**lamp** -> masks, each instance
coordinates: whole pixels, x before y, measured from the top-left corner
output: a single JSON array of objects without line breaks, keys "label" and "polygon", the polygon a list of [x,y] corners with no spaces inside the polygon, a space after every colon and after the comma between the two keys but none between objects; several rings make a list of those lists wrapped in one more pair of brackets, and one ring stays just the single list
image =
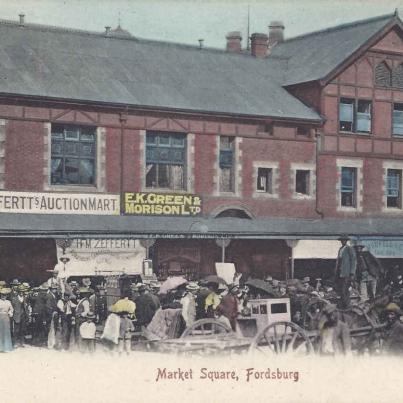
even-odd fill
[{"label": "lamp", "polygon": [[70,258],[68,256],[64,255],[59,258],[59,259],[63,264],[64,272],[66,269],[66,265],[70,260]]}]

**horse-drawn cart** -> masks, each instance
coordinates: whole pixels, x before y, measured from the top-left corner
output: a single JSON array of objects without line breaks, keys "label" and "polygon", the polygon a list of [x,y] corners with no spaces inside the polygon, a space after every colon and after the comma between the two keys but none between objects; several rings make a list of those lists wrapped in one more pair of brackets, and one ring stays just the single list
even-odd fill
[{"label": "horse-drawn cart", "polygon": [[[305,329],[291,321],[290,298],[273,298],[265,299],[250,300],[251,311],[250,316],[238,316],[235,331],[218,319],[202,319],[197,321],[185,330],[179,338],[171,338],[152,343],[153,348],[161,352],[216,354],[218,352],[226,352],[237,353],[242,352],[270,354],[279,354],[306,355],[318,352],[320,335],[319,329]],[[360,306],[354,306],[350,309],[345,311],[338,311],[339,317],[349,326],[353,352],[361,353],[366,350],[378,351],[382,345],[382,325],[372,317]],[[322,316],[318,313],[318,319]]]}]

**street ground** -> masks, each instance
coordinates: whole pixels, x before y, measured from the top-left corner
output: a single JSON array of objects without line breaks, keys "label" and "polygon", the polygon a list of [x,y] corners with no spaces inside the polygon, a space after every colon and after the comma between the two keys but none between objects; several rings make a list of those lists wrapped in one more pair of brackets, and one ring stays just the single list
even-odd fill
[{"label": "street ground", "polygon": [[63,352],[31,347],[0,354],[0,402],[5,403],[82,403],[183,402],[271,402],[281,403],[298,402],[393,402],[402,401],[401,378],[403,367],[403,358],[367,357],[333,358],[307,357],[303,358],[277,357],[270,359],[262,357],[255,358],[248,356],[202,357],[182,357],[143,352],[133,352],[129,355],[120,355],[113,353],[97,352],[93,355],[77,353]]}]

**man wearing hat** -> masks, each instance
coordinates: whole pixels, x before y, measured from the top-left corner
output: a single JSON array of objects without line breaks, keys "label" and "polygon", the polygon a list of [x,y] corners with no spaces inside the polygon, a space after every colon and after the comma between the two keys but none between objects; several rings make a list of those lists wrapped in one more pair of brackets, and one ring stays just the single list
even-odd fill
[{"label": "man wearing hat", "polygon": [[196,318],[196,294],[200,287],[195,282],[191,282],[186,285],[186,291],[185,295],[181,298],[182,310],[182,316],[184,320],[187,328],[195,322]]},{"label": "man wearing hat", "polygon": [[13,307],[14,315],[13,313],[12,327],[12,331],[14,346],[18,346],[23,347],[25,340],[25,335],[28,319],[28,306],[26,298],[24,294],[25,288],[21,283],[18,287],[15,287],[15,292],[10,294],[10,301]]},{"label": "man wearing hat", "polygon": [[32,314],[32,318],[33,344],[37,346],[45,346],[47,339],[46,306],[46,301],[48,289],[46,283],[41,285],[31,296]]},{"label": "man wearing hat", "polygon": [[10,282],[11,292],[9,296],[10,300],[11,298],[11,297],[19,295],[18,294],[18,288],[20,285],[21,284],[19,280],[17,279],[13,279],[11,283]]},{"label": "man wearing hat", "polygon": [[351,340],[349,328],[346,324],[339,319],[336,306],[332,304],[328,304],[323,310],[323,316],[319,322],[319,327],[320,341],[319,350],[322,355],[327,355],[346,354],[351,352]]},{"label": "man wearing hat", "polygon": [[399,306],[395,303],[389,303],[386,307],[385,311],[387,315],[386,320],[386,338],[384,348],[388,353],[397,354],[403,354],[403,324],[400,319],[403,314]]},{"label": "man wearing hat", "polygon": [[228,292],[221,293],[222,297],[220,303],[216,310],[229,320],[232,329],[235,331],[236,319],[238,315],[238,300],[237,295],[239,291],[239,286],[236,284],[230,284],[228,287]]},{"label": "man wearing hat", "polygon": [[340,309],[347,309],[350,304],[350,294],[349,290],[351,283],[355,278],[356,268],[356,255],[354,250],[352,246],[348,245],[347,242],[350,238],[346,235],[342,235],[337,239],[341,242],[341,246],[338,252],[335,271],[335,288],[339,293],[341,298],[340,303]]},{"label": "man wearing hat", "polygon": [[148,288],[145,284],[140,284],[138,287],[139,296],[135,299],[136,309],[136,316],[138,325],[146,326],[150,323],[155,313],[159,307],[155,302],[154,298],[150,294]]},{"label": "man wearing hat", "polygon": [[52,273],[52,277],[51,277],[47,280],[47,284],[50,289],[52,287],[60,289],[62,296],[64,295],[65,291],[65,285],[64,280],[60,277],[59,276],[59,270],[55,269],[51,270],[48,270],[46,271]]}]

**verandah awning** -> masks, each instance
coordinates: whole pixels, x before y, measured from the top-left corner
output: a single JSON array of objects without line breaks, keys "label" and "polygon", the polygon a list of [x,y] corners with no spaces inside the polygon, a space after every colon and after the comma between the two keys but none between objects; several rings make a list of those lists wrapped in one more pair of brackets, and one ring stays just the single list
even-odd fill
[{"label": "verandah awning", "polygon": [[403,238],[403,220],[394,218],[384,219],[380,218],[338,219],[266,218],[253,219],[225,218],[184,217],[116,216],[21,214],[3,213],[0,217],[0,237],[48,237],[59,238],[66,237],[119,238],[200,238],[213,239],[217,238],[260,239],[335,239],[341,234],[347,234],[353,237],[379,238]]}]

